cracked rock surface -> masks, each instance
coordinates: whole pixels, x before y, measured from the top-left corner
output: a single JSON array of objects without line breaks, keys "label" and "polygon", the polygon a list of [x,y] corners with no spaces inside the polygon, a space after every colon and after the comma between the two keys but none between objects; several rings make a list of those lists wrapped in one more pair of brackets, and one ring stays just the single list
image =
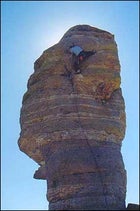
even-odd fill
[{"label": "cracked rock surface", "polygon": [[[125,111],[125,105],[120,86],[121,82],[120,73],[120,65],[118,55],[117,45],[112,34],[106,31],[86,25],[77,25],[68,30],[57,44],[44,51],[42,55],[34,62],[34,73],[30,76],[27,86],[27,92],[23,95],[23,100],[20,119],[21,129],[20,137],[18,142],[20,149],[41,166],[34,174],[34,178],[41,179],[47,179],[47,198],[49,202],[49,210],[56,210],[117,210],[125,208],[126,180],[126,173],[121,153],[121,147],[122,141],[125,135],[126,122]],[[94,54],[80,64],[81,74],[75,74],[72,64],[72,56],[69,51],[69,47],[73,44],[81,46],[85,51],[96,50],[96,54]]]}]

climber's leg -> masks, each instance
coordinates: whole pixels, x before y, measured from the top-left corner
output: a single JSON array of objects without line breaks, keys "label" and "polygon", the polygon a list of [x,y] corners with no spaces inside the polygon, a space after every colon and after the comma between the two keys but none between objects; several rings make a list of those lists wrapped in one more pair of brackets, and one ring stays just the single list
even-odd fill
[{"label": "climber's leg", "polygon": [[81,73],[80,66],[80,61],[78,56],[75,56],[73,59],[73,68],[76,74],[77,74]]}]

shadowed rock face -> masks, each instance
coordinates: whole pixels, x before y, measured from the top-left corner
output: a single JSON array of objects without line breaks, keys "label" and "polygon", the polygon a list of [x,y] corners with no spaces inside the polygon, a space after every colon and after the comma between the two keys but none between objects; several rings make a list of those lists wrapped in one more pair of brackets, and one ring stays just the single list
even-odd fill
[{"label": "shadowed rock face", "polygon": [[[21,132],[19,140],[19,148],[40,165],[40,168],[34,173],[34,178],[41,179],[47,179],[47,198],[49,202],[49,210],[117,210],[125,208],[126,180],[126,174],[121,153],[121,144],[125,134],[125,107],[120,86],[121,81],[120,76],[120,66],[118,56],[117,46],[113,35],[108,32],[86,25],[79,25],[69,29],[58,43],[45,51],[34,64],[34,72],[29,79],[28,84],[28,89],[23,98],[20,121],[21,125]],[[81,46],[85,51],[96,50],[96,54],[90,57],[81,64],[81,74],[74,74],[72,67],[72,57],[69,51],[69,47],[73,44]]]}]

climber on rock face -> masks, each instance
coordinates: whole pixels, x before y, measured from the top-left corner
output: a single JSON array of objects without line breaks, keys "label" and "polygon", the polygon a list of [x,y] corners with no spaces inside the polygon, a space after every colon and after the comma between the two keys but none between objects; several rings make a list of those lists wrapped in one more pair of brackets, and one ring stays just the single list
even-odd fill
[{"label": "climber on rock face", "polygon": [[95,50],[89,51],[85,51],[79,46],[73,44],[74,45],[70,46],[70,49],[69,47],[71,54],[72,52],[73,60],[73,65],[75,72],[75,73],[79,74],[77,73],[81,73],[80,66],[81,62],[83,61],[90,56],[95,54],[96,52]]}]

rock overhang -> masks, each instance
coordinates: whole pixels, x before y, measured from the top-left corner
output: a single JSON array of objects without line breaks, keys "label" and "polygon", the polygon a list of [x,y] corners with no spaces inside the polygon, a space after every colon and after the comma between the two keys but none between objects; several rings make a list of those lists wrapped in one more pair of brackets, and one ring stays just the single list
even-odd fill
[{"label": "rock overhang", "polygon": [[[76,117],[74,105],[75,99],[79,101],[79,106],[82,117],[84,120],[84,126],[88,133],[90,139],[98,140],[99,136],[102,142],[111,141],[117,144],[120,144],[125,134],[125,120],[124,103],[120,87],[121,82],[120,73],[120,65],[118,55],[117,46],[114,39],[114,35],[106,31],[86,25],[79,25],[73,27],[67,31],[59,42],[43,52],[43,54],[38,58],[34,64],[35,71],[31,76],[28,82],[28,89],[23,98],[23,103],[21,111],[21,132],[19,140],[19,148],[40,165],[44,165],[44,159],[42,153],[42,148],[54,140],[65,141],[70,139],[69,130],[74,133],[74,137],[78,139],[79,138],[78,127],[75,122]],[[74,75],[73,80],[74,85],[76,88],[76,93],[72,92],[71,84],[67,78],[61,76],[65,71],[64,65],[67,65],[68,70],[72,70],[71,63],[71,56],[68,52],[70,45],[73,43],[80,46],[86,50],[91,50],[95,49],[98,53],[93,57],[89,58],[82,66],[82,74]],[[89,120],[86,119],[87,114],[83,114],[86,109],[87,111]],[[88,125],[92,125],[92,128],[88,128]],[[102,117],[98,114],[103,112]],[[93,110],[97,110],[97,112],[93,112]],[[62,129],[60,126],[62,123]]]}]

